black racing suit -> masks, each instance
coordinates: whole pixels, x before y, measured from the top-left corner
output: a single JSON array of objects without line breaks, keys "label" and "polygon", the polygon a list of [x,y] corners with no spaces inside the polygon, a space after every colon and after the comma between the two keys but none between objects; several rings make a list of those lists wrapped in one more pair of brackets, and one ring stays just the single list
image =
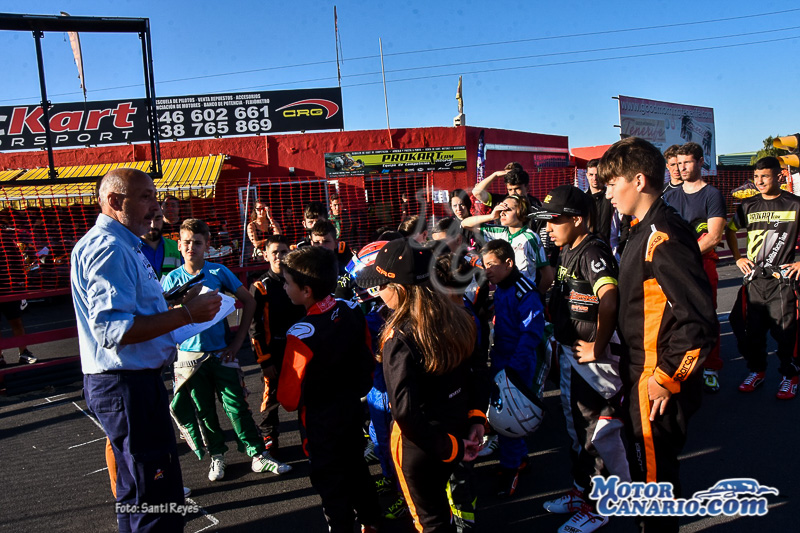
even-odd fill
[{"label": "black racing suit", "polygon": [[286,342],[286,333],[292,325],[305,316],[305,308],[292,303],[283,287],[284,279],[270,269],[266,274],[250,286],[250,292],[256,302],[256,309],[250,327],[250,335],[252,348],[257,361],[261,366],[264,385],[264,391],[260,410],[262,415],[259,427],[263,437],[271,437],[276,440],[279,435],[279,423],[277,394],[278,376],[281,368]]},{"label": "black racing suit", "polygon": [[374,365],[370,335],[363,315],[354,305],[329,296],[308,309],[307,316],[289,329],[278,391],[278,400],[287,411],[299,410],[304,451],[309,455],[311,483],[322,499],[322,505],[330,532],[353,532],[354,516],[362,525],[376,525],[381,513],[374,484],[363,456],[362,404],[361,399],[371,388]]},{"label": "black racing suit", "polygon": [[419,532],[454,531],[446,489],[449,477],[464,455],[463,439],[467,438],[471,425],[485,423],[485,411],[488,405],[488,394],[468,360],[449,373],[437,375],[425,371],[422,356],[413,340],[400,329],[395,329],[382,348],[382,359],[385,379],[394,421],[391,437],[391,450],[399,480],[417,528]]},{"label": "black racing suit", "polygon": [[[685,444],[689,417],[699,408],[702,395],[702,363],[716,341],[718,322],[712,303],[710,284],[704,271],[694,231],[676,212],[659,198],[631,231],[620,265],[619,287],[620,299],[619,330],[627,347],[620,364],[629,422],[630,463],[633,480],[673,482],[676,496],[680,495],[678,455]],[[663,416],[657,414],[654,422],[648,420],[653,403],[649,400],[648,380],[651,376],[672,393]],[[642,521],[646,531],[678,531],[677,518],[648,518]]]},{"label": "black racing suit", "polygon": [[746,275],[729,318],[733,331],[737,338],[739,352],[744,357],[751,372],[764,372],[767,366],[766,335],[769,330],[778,345],[777,354],[780,361],[780,372],[787,377],[797,376],[799,370],[797,354],[798,281],[782,276],[779,265],[795,262],[795,245],[798,235],[798,214],[800,210],[800,198],[782,189],[777,199],[765,199],[760,195],[747,198],[742,201],[728,227],[731,231],[747,228],[747,258],[755,265],[752,273]]}]

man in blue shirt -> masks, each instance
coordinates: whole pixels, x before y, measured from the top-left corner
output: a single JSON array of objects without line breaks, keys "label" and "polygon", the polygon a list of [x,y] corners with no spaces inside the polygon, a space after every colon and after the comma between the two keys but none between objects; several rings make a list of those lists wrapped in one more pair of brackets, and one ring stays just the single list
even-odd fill
[{"label": "man in blue shirt", "polygon": [[148,246],[142,246],[142,251],[145,256],[149,260],[159,279],[163,276],[180,266],[183,262],[178,246],[176,241],[163,236],[164,217],[160,210],[154,217],[151,223],[149,230],[141,236],[142,241]]},{"label": "man in blue shirt", "polygon": [[183,531],[183,517],[178,513],[134,513],[136,505],[183,504],[184,493],[174,434],[168,408],[167,393],[161,378],[161,369],[172,361],[175,353],[173,330],[192,322],[204,322],[214,318],[222,302],[216,293],[198,296],[199,288],[186,295],[182,307],[169,309],[154,271],[142,253],[140,235],[146,232],[158,208],[153,181],[148,175],[133,169],[120,168],[111,171],[101,181],[97,198],[101,212],[94,227],[76,244],[71,256],[71,286],[77,321],[85,395],[88,407],[97,417],[110,441],[117,466],[117,518],[120,531]]}]

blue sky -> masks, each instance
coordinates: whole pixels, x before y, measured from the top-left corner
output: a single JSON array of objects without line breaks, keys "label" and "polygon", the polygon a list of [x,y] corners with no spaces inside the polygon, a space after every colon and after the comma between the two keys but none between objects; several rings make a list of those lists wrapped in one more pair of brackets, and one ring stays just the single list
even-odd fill
[{"label": "blue sky", "polygon": [[[383,38],[391,127],[450,126],[457,111],[455,95],[459,73],[464,76],[464,102],[468,125],[567,135],[571,147],[613,143],[618,137],[618,105],[612,96],[624,95],[714,108],[718,154],[756,150],[765,136],[800,132],[800,108],[796,105],[800,76],[795,61],[800,44],[800,10],[782,1],[648,1],[633,3],[575,1],[549,2],[407,1],[387,2],[342,0],[337,2],[343,56],[342,71],[345,126],[348,130],[385,128],[386,123],[377,39]],[[151,18],[157,96],[333,86],[337,85],[333,25],[333,2],[315,1],[97,1],[63,0],[24,2],[30,13]],[[81,34],[89,100],[143,96],[140,40],[131,35]],[[0,32],[4,81],[0,106],[40,101],[33,39],[28,32]],[[82,100],[70,47],[63,34],[47,34],[43,46],[50,101],[66,102]],[[0,12],[20,12],[20,2],[0,1]],[[755,15],[795,9],[779,15]]]}]

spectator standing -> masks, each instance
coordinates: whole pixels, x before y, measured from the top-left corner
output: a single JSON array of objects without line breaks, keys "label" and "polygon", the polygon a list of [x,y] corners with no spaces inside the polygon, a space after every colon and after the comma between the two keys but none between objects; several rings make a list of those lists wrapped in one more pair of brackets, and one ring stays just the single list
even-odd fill
[{"label": "spectator standing", "polygon": [[[491,214],[473,216],[462,221],[462,227],[473,229],[480,228],[481,236],[485,242],[500,239],[510,243],[514,253],[514,263],[516,268],[536,284],[541,295],[546,293],[554,279],[554,271],[547,258],[539,236],[525,225],[529,211],[527,200],[522,196],[511,195],[495,206]],[[500,222],[499,226],[487,224],[498,218]]]},{"label": "spectator standing", "polygon": [[330,533],[352,533],[355,519],[362,525],[362,531],[374,531],[380,516],[380,508],[375,488],[363,455],[362,398],[370,389],[374,363],[365,319],[354,303],[347,303],[332,297],[337,278],[333,253],[319,245],[295,250],[287,255],[283,265],[286,292],[293,303],[306,308],[306,318],[289,329],[277,397],[286,411],[297,411],[304,433],[303,449],[310,458],[310,482],[322,499],[322,506]]},{"label": "spectator standing", "polygon": [[[727,217],[725,202],[720,191],[706,182],[701,173],[703,166],[703,149],[696,143],[689,142],[680,147],[677,152],[677,160],[681,175],[682,186],[663,194],[664,201],[676,210],[695,230],[702,259],[702,265],[711,285],[714,309],[716,309],[717,297],[718,275],[716,266],[719,260],[715,247],[721,242]],[[704,387],[707,392],[717,392],[720,386],[717,372],[724,366],[720,354],[720,337],[717,331],[715,346],[706,359],[703,367]]]},{"label": "spectator standing", "polygon": [[418,531],[455,531],[446,491],[448,480],[460,460],[470,461],[476,458],[484,432],[486,398],[481,397],[477,380],[472,374],[469,361],[476,343],[476,329],[469,315],[440,293],[430,289],[430,273],[433,266],[431,253],[408,239],[389,241],[379,252],[373,265],[363,269],[356,278],[360,287],[379,287],[379,296],[392,311],[381,334],[381,357],[394,423],[391,436],[391,452],[400,483]]},{"label": "spectator standing", "polygon": [[289,252],[288,242],[283,235],[274,235],[267,238],[265,257],[269,264],[269,270],[251,285],[250,292],[256,303],[254,316],[250,328],[251,343],[257,361],[261,367],[264,386],[263,398],[260,409],[262,416],[259,426],[266,448],[271,454],[275,454],[279,447],[279,421],[277,393],[280,372],[286,345],[286,335],[291,326],[305,316],[305,308],[292,303],[285,291],[281,262]]},{"label": "spectator standing", "polygon": [[587,219],[591,210],[591,199],[574,186],[564,185],[550,191],[537,217],[547,220],[547,228],[555,244],[560,247],[557,281],[550,296],[549,309],[558,346],[558,356],[561,370],[560,389],[567,430],[572,441],[571,453],[574,488],[559,498],[545,502],[543,507],[551,513],[575,513],[558,531],[574,533],[589,533],[608,523],[608,518],[597,513],[596,504],[589,499],[591,477],[597,475],[617,475],[622,481],[631,481],[622,434],[622,384],[619,371],[621,347],[616,333],[618,297],[618,265],[607,243],[595,233],[590,233]]},{"label": "spectator standing", "polygon": [[674,144],[667,148],[664,154],[667,166],[667,170],[669,174],[669,181],[667,181],[663,190],[662,195],[674,189],[677,189],[682,187],[683,182],[678,164],[678,150],[680,149],[680,145]]},{"label": "spectator standing", "polygon": [[[205,261],[204,256],[209,247],[210,231],[206,223],[197,219],[187,219],[182,223],[179,247],[185,261],[184,265],[167,275],[162,283],[165,291],[181,285],[202,273],[204,286],[213,291],[223,290],[232,293],[243,305],[241,326],[230,343],[226,338],[225,316],[205,330],[180,343],[175,370],[175,394],[170,405],[174,418],[187,442],[201,460],[205,443],[211,458],[208,480],[215,481],[222,479],[225,473],[224,453],[228,450],[217,415],[216,400],[218,396],[235,431],[240,449],[251,458],[251,467],[254,472],[271,472],[280,475],[291,470],[290,466],[274,460],[265,448],[264,442],[260,437],[245,398],[237,356],[245,340],[255,309],[255,300],[228,268],[223,265]],[[204,428],[197,427],[198,419]]]},{"label": "spectator standing", "polygon": [[[175,352],[173,330],[195,321],[204,322],[213,318],[220,308],[220,297],[215,294],[198,295],[199,288],[187,293],[181,308],[168,309],[155,273],[142,253],[140,236],[146,232],[158,208],[153,180],[141,171],[123,168],[110,171],[100,182],[98,197],[101,212],[94,227],[76,244],[71,257],[72,294],[76,312],[85,395],[88,407],[98,419],[110,441],[117,468],[116,502],[125,505],[184,504],[184,492],[167,395],[161,376],[162,369],[173,360]],[[117,513],[120,531],[183,531],[183,518],[179,513]]]},{"label": "spectator standing", "polygon": [[250,221],[247,227],[247,236],[253,248],[252,259],[258,261],[266,261],[264,254],[269,235],[278,235],[282,234],[280,225],[272,218],[269,206],[258,200],[250,216]]},{"label": "spectator standing", "polygon": [[[795,262],[795,244],[798,236],[798,216],[800,212],[800,198],[780,188],[780,164],[776,157],[764,157],[755,162],[754,183],[760,194],[743,200],[726,229],[726,238],[738,266],[744,275],[743,284],[730,315],[730,322],[737,339],[739,351],[747,363],[750,372],[738,389],[742,392],[752,392],[765,381],[767,362],[766,336],[769,331],[777,343],[777,353],[780,363],[779,369],[783,376],[777,394],[778,399],[788,400],[796,397],[800,368],[797,357],[797,293],[800,262]],[[741,257],[735,232],[740,229],[747,229],[747,256]]]},{"label": "spectator standing", "polygon": [[[489,281],[497,286],[494,295],[495,318],[494,341],[490,354],[491,368],[493,375],[502,370],[516,373],[524,384],[541,397],[544,380],[549,369],[549,361],[537,359],[536,351],[544,335],[544,307],[535,286],[515,265],[515,253],[510,243],[501,239],[489,241],[481,251],[485,272]],[[499,463],[497,493],[501,496],[509,497],[515,494],[519,473],[529,468],[527,445],[523,439],[499,435]]]},{"label": "spectator standing", "polygon": [[[602,157],[599,167],[600,177],[608,187],[610,200],[622,214],[635,216],[639,222],[632,227],[620,265],[619,281],[620,309],[618,320],[621,339],[626,348],[620,362],[628,438],[631,475],[634,481],[673,483],[675,497],[681,496],[678,455],[685,445],[689,420],[701,403],[703,381],[699,369],[714,345],[719,326],[713,305],[708,277],[704,274],[695,232],[682,218],[660,198],[666,169],[664,157],[657,148],[643,139],[631,137],[617,142]],[[647,517],[637,519],[643,531],[678,531],[678,517]]]},{"label": "spectator standing", "polygon": [[141,247],[142,252],[148,260],[155,271],[159,279],[179,266],[184,262],[178,249],[178,245],[176,241],[163,237],[164,216],[159,210],[151,222],[149,230],[144,234],[140,236],[146,246]]}]

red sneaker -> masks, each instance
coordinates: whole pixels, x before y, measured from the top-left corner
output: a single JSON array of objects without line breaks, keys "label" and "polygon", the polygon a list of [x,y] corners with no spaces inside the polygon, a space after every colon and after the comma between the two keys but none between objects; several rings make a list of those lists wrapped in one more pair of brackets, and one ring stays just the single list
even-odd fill
[{"label": "red sneaker", "polygon": [[789,378],[784,376],[780,384],[778,394],[775,396],[779,399],[785,400],[792,399],[796,396],[798,385],[800,381],[800,377],[796,376]]},{"label": "red sneaker", "polygon": [[751,372],[740,385],[738,388],[740,392],[753,392],[758,386],[762,384],[765,378],[765,372]]}]

